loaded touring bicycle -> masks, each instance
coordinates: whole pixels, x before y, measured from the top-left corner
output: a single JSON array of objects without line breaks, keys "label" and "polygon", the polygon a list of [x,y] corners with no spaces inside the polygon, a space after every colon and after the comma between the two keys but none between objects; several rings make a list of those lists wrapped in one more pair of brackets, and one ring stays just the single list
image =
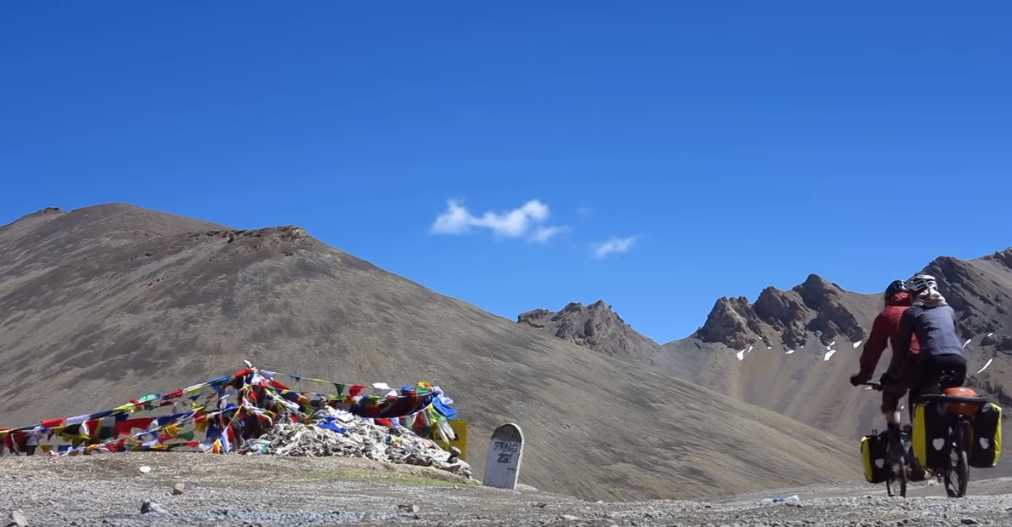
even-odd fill
[{"label": "loaded touring bicycle", "polygon": [[[866,480],[873,483],[886,483],[888,495],[906,496],[907,481],[920,479],[924,471],[937,478],[951,498],[966,496],[970,468],[991,468],[999,462],[1002,448],[1002,408],[978,396],[971,388],[959,386],[952,380],[957,378],[955,372],[944,372],[937,386],[928,387],[914,402],[913,426],[896,431],[866,436],[860,441]],[[882,385],[876,383],[866,383],[873,388],[880,390]]]}]

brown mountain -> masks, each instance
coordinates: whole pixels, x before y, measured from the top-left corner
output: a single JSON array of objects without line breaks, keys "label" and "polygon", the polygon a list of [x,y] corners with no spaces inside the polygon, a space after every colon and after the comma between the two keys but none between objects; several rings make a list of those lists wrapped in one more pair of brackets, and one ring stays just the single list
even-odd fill
[{"label": "brown mountain", "polygon": [[[749,403],[761,406],[847,439],[881,427],[878,394],[850,387],[848,377],[856,371],[860,347],[883,304],[880,294],[856,294],[812,274],[803,283],[785,292],[768,286],[752,304],[744,297],[718,299],[702,327],[689,337],[664,344],[660,353],[650,344],[641,344],[645,337],[612,332],[606,341],[570,340],[601,351],[624,349],[629,357],[646,356],[670,374]],[[967,383],[1008,408],[1012,401],[1012,248],[980,259],[962,260],[950,257],[937,258],[922,270],[938,277],[941,291],[960,315],[958,329],[969,342],[966,348],[971,375],[991,361],[984,373],[972,375]],[[554,327],[573,326],[565,309],[552,315]],[[1012,474],[1012,462],[1004,461],[1002,471]],[[880,363],[880,371],[888,364],[887,354]]]},{"label": "brown mountain", "polygon": [[[107,205],[66,212],[48,208],[0,229],[0,424],[11,426],[106,408],[143,393],[167,390],[240,367],[244,358],[267,369],[299,372],[346,382],[409,382],[430,378],[448,389],[472,425],[471,459],[481,475],[486,443],[493,427],[511,420],[522,425],[528,440],[521,480],[538,487],[588,497],[636,498],[696,496],[859,477],[853,446],[782,416],[683,381],[615,354],[597,353],[434,292],[324,244],[297,227],[239,230],[123,205]],[[593,342],[602,334],[594,323],[589,335],[585,324],[581,332]]]},{"label": "brown mountain", "polygon": [[567,341],[615,356],[625,357],[634,356],[647,360],[653,359],[655,355],[662,350],[660,345],[632,329],[609,305],[600,300],[592,304],[585,306],[579,303],[570,303],[556,313],[545,309],[537,309],[523,313],[517,319],[518,324],[539,329]]}]

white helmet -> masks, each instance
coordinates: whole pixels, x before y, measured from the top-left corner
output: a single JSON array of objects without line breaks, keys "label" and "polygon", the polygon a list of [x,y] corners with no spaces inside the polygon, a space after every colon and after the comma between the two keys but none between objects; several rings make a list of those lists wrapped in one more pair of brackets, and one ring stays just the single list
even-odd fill
[{"label": "white helmet", "polygon": [[937,288],[937,283],[935,277],[925,274],[917,274],[906,282],[907,287],[912,293],[917,294],[929,288]]}]

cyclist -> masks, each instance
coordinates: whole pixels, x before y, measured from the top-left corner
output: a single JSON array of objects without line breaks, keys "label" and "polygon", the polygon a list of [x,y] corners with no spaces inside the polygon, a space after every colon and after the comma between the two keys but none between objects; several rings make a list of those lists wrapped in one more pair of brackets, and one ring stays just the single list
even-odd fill
[{"label": "cyclist", "polygon": [[910,279],[907,283],[908,288],[914,297],[914,305],[901,316],[898,342],[900,351],[908,351],[916,337],[919,347],[919,357],[911,389],[911,401],[915,401],[920,394],[937,386],[943,373],[949,373],[955,386],[960,386],[965,381],[966,363],[959,336],[956,329],[954,310],[947,303],[943,295],[938,291],[936,279],[932,275],[920,274]]},{"label": "cyclist", "polygon": [[887,345],[891,345],[892,353],[889,366],[886,373],[882,377],[882,404],[881,409],[890,428],[898,428],[901,421],[901,415],[898,409],[899,402],[906,393],[913,380],[913,358],[918,352],[916,339],[912,339],[908,350],[902,352],[898,341],[901,317],[912,306],[912,297],[902,280],[894,280],[885,291],[885,308],[876,318],[860,358],[860,372],[850,377],[851,384],[857,386],[870,380]]}]

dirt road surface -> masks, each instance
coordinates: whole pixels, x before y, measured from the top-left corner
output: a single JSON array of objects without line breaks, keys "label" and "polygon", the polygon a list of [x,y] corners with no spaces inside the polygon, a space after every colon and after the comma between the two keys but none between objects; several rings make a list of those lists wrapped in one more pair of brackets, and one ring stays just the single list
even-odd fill
[{"label": "dirt road surface", "polygon": [[[538,490],[505,491],[483,488],[472,482],[428,468],[384,465],[362,460],[330,458],[320,459],[139,453],[54,459],[0,457],[0,525],[7,525],[13,511],[21,511],[30,526],[304,526],[404,524],[424,526],[485,525],[524,526],[544,525],[713,526],[873,526],[1012,525],[1012,478],[971,481],[968,499],[947,499],[941,486],[920,484],[908,499],[886,498],[883,487],[856,482],[792,489],[698,501],[590,502]],[[764,498],[797,496],[798,505],[763,503]],[[141,513],[143,502],[150,501],[155,512]],[[173,493],[173,485],[183,483],[182,493]],[[976,471],[973,477],[986,478],[985,471]]]}]

